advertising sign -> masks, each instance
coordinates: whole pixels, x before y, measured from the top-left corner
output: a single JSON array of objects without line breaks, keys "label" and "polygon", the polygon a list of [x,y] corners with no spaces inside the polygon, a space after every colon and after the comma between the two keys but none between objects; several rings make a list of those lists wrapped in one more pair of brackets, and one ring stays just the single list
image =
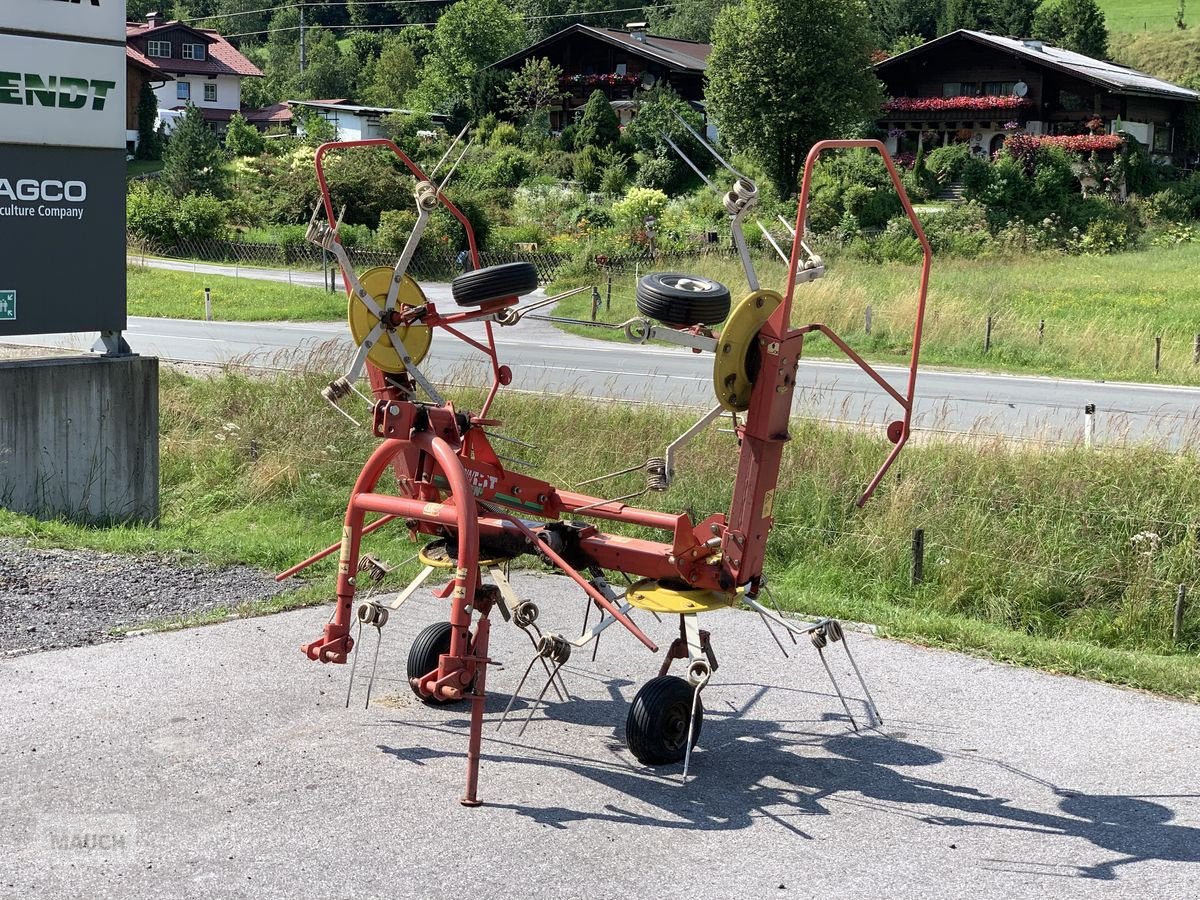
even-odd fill
[{"label": "advertising sign", "polygon": [[125,43],[125,0],[3,0],[0,4],[0,28],[46,35],[63,35],[98,40],[107,40]]},{"label": "advertising sign", "polygon": [[126,326],[125,248],[124,243],[125,159],[124,149],[54,148],[0,145],[0,336],[59,332],[124,330]]},{"label": "advertising sign", "polygon": [[0,34],[0,138],[3,142],[63,146],[124,148],[126,143],[125,132],[126,78],[124,53],[111,46]]}]

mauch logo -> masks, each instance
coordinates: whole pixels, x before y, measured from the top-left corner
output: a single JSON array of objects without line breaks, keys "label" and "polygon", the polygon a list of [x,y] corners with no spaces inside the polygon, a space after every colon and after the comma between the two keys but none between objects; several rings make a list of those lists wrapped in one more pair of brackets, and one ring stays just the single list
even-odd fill
[{"label": "mauch logo", "polygon": [[90,101],[92,111],[104,110],[108,93],[116,87],[116,82],[59,75],[43,75],[0,71],[0,104],[53,107],[65,109],[84,109]]}]

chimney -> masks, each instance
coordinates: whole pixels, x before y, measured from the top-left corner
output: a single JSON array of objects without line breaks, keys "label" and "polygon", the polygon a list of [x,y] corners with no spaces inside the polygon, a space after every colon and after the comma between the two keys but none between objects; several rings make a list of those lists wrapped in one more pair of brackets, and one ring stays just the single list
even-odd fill
[{"label": "chimney", "polygon": [[633,22],[626,25],[633,39],[644,43],[646,39],[646,34],[647,22]]},{"label": "chimney", "polygon": [[1044,43],[1039,40],[1026,39],[1022,41],[1025,47],[1035,51],[1042,52],[1044,48]]},{"label": "chimney", "polygon": [[156,11],[152,12],[149,12],[146,16],[148,27],[155,28],[164,24],[165,20],[161,13]]}]

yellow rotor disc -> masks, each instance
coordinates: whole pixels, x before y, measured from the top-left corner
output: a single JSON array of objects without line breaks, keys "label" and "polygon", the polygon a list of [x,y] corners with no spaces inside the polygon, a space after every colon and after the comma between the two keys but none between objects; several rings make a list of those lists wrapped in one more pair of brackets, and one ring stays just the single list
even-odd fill
[{"label": "yellow rotor disc", "polygon": [[645,579],[635,583],[628,588],[625,598],[629,604],[636,608],[663,614],[688,614],[711,611],[732,606],[738,602],[737,592],[727,593],[694,589],[677,589],[664,586],[661,582],[650,579]]},{"label": "yellow rotor disc", "polygon": [[[391,334],[391,342],[382,336],[368,352],[368,360],[384,372],[397,373],[405,371],[405,366],[392,341],[400,341],[414,364],[419,364],[428,353],[432,339],[432,331],[428,326],[416,324],[396,328]],[[348,304],[349,326],[355,343],[360,345],[380,321],[356,295],[351,295]],[[369,269],[358,280],[380,308],[384,306],[394,273],[392,268],[382,266]],[[419,285],[406,273],[398,292],[397,308],[425,306],[426,299]]]},{"label": "yellow rotor disc", "polygon": [[[458,564],[457,560],[451,557],[445,539],[431,542],[420,549],[418,553],[418,557],[422,564],[430,567],[447,569],[456,568]],[[485,556],[482,552],[477,564],[481,567],[490,567],[500,565],[508,561],[510,557],[498,556]]]},{"label": "yellow rotor disc", "polygon": [[758,290],[747,295],[732,312],[720,334],[715,355],[713,375],[715,394],[721,406],[732,412],[743,412],[749,408],[751,391],[757,372],[757,357],[752,355],[759,332],[783,300],[781,294],[768,290]]}]

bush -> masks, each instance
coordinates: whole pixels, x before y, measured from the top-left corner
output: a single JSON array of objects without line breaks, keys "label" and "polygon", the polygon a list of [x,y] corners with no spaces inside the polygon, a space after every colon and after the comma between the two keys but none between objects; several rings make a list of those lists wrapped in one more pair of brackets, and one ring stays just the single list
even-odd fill
[{"label": "bush", "polygon": [[170,243],[175,241],[175,230],[173,218],[175,200],[166,192],[156,189],[144,182],[138,182],[131,187],[127,196],[127,229],[135,235],[145,240]]},{"label": "bush", "polygon": [[587,191],[594,191],[598,189],[602,175],[599,150],[594,146],[588,145],[576,154],[574,162],[574,177]]},{"label": "bush", "polygon": [[651,156],[643,161],[637,170],[634,181],[636,186],[674,193],[683,174],[682,169],[683,164],[675,158],[660,156]]},{"label": "bush", "polygon": [[495,152],[487,164],[480,169],[478,181],[486,186],[509,188],[515,188],[528,176],[532,168],[532,161],[529,155],[516,147],[504,146]]},{"label": "bush", "polygon": [[1130,241],[1130,230],[1127,223],[1114,219],[1098,218],[1089,223],[1077,246],[1079,252],[1090,255],[1105,255],[1125,249]]},{"label": "bush", "polygon": [[627,173],[624,166],[610,166],[604,170],[600,180],[599,191],[609,196],[615,196],[624,192],[627,182]]},{"label": "bush", "polygon": [[491,132],[488,142],[488,147],[497,148],[508,146],[517,146],[520,142],[520,135],[517,128],[513,124],[506,122],[501,122],[495,126]]},{"label": "bush", "polygon": [[939,147],[929,152],[926,158],[926,165],[930,173],[942,184],[956,180],[962,175],[973,156],[970,145],[966,143],[960,143]]},{"label": "bush", "polygon": [[219,238],[223,236],[226,217],[225,209],[222,203],[210,194],[189,195],[177,201],[174,205],[173,220],[175,233],[179,240],[202,240]]},{"label": "bush", "polygon": [[381,248],[398,252],[403,248],[416,222],[416,212],[407,208],[402,210],[386,210],[381,214],[380,223],[376,233],[376,241]]},{"label": "bush", "polygon": [[660,190],[642,187],[633,187],[623,199],[614,204],[612,212],[615,221],[628,231],[642,231],[645,219],[650,216],[660,217],[668,202],[668,196]]}]

